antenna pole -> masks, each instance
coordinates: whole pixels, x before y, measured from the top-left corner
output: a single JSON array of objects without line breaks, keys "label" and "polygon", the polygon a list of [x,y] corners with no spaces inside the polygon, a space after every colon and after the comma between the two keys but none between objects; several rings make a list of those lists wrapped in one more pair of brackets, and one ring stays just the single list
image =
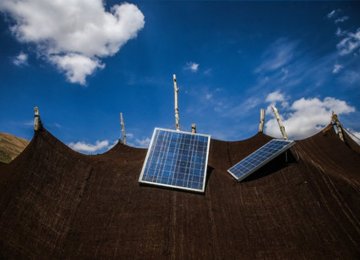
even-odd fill
[{"label": "antenna pole", "polygon": [[264,133],[263,132],[265,117],[265,111],[264,109],[260,109],[260,119],[259,128],[258,132],[260,133]]},{"label": "antenna pole", "polygon": [[34,107],[34,130],[37,131],[41,129],[41,125],[40,116],[39,109],[36,105],[36,107]]},{"label": "antenna pole", "polygon": [[120,113],[120,119],[121,129],[122,137],[121,139],[123,144],[126,144],[126,138],[125,125],[123,117],[123,115],[124,114]]},{"label": "antenna pole", "polygon": [[285,130],[285,128],[283,124],[278,111],[276,107],[275,106],[271,106],[272,109],[276,118],[282,135],[285,140],[289,139],[288,138],[287,134]]},{"label": "antenna pole", "polygon": [[179,89],[177,85],[176,76],[177,75],[173,74],[174,91],[174,100],[175,116],[175,128],[178,132],[180,129],[179,120],[179,116],[178,99],[178,95]]}]

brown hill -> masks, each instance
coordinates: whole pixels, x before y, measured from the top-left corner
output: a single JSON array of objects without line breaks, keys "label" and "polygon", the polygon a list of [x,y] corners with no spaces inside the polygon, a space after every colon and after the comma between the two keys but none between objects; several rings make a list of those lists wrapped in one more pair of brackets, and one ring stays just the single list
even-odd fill
[{"label": "brown hill", "polygon": [[25,148],[28,144],[30,142],[22,138],[17,137],[13,135],[5,133],[0,133],[0,162],[7,163],[8,163],[18,156]]},{"label": "brown hill", "polygon": [[168,259],[252,259],[256,258],[307,259],[358,259],[360,255],[360,155],[348,145],[340,141],[332,131],[297,142],[288,155],[289,161],[282,155],[259,170],[243,182],[238,183],[226,172],[227,168],[268,141],[270,137],[258,134],[247,140],[237,142],[211,141],[208,178],[204,195],[140,185],[138,179],[146,151],[118,144],[107,153],[95,156],[87,156],[74,152],[44,129],[36,133],[31,142],[21,155],[8,165],[0,165],[0,258],[71,258]]}]

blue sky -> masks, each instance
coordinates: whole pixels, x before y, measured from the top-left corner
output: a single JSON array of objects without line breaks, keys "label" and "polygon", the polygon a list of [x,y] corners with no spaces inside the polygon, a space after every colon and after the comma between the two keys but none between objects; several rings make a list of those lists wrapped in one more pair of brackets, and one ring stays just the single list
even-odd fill
[{"label": "blue sky", "polygon": [[277,137],[280,133],[268,106],[275,104],[280,112],[289,135],[297,139],[309,136],[328,123],[332,109],[337,113],[345,127],[359,135],[360,128],[360,2],[313,2],[167,1],[134,1],[127,4],[117,1],[64,1],[53,3],[43,0],[21,0],[16,3],[11,0],[4,0],[0,5],[0,132],[8,132],[31,140],[32,134],[33,106],[39,106],[42,120],[46,128],[62,141],[80,151],[92,153],[106,151],[120,136],[119,113],[123,111],[129,143],[135,146],[146,146],[155,127],[174,128],[174,118],[172,74],[176,73],[180,92],[179,101],[181,130],[190,130],[192,122],[196,123],[199,132],[209,134],[218,139],[229,140],[239,140],[252,136],[257,132],[260,108],[267,109],[265,130],[269,134]]}]

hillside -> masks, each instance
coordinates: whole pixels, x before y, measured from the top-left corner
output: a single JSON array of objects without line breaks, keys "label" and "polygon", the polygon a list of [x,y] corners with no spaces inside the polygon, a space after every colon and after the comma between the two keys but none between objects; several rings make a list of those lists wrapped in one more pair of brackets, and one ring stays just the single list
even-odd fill
[{"label": "hillside", "polygon": [[8,163],[18,156],[25,148],[28,144],[29,142],[26,140],[22,138],[17,137],[13,135],[5,133],[0,133],[0,162]]}]

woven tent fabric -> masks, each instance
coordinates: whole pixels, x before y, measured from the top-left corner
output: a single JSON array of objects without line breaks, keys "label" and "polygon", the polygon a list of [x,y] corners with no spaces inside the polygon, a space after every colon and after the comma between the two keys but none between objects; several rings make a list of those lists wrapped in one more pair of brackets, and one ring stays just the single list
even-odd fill
[{"label": "woven tent fabric", "polygon": [[208,173],[205,194],[199,194],[138,184],[138,179],[146,153],[146,149],[135,149],[120,143],[103,155],[87,156],[74,152],[44,129],[37,132],[26,149],[10,165],[0,165],[0,258],[116,258],[159,259],[163,258],[182,259],[202,259],[307,258],[360,258],[360,156],[355,145],[341,142],[333,132],[319,133],[307,139],[298,141],[287,155],[287,162],[284,154],[269,163],[239,184],[225,170],[270,140],[265,134],[258,134],[244,141],[230,142],[211,140]]}]

